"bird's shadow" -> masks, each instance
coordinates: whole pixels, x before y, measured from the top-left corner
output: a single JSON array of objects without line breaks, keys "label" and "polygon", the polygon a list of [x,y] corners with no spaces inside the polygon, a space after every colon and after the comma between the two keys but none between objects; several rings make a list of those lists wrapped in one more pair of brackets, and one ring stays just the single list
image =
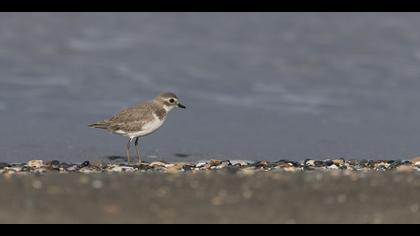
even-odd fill
[{"label": "bird's shadow", "polygon": [[127,157],[121,156],[108,156],[105,158],[111,161],[126,161],[126,162],[128,161]]},{"label": "bird's shadow", "polygon": [[191,155],[190,154],[182,153],[175,153],[174,156],[178,158],[186,159],[190,157]]}]

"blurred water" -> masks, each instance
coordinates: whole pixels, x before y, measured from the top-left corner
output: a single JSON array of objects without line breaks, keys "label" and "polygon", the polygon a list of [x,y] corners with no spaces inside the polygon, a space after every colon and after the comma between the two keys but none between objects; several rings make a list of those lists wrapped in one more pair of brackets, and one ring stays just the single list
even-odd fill
[{"label": "blurred water", "polygon": [[181,160],[216,158],[233,159],[292,159],[344,157],[378,159],[391,158],[404,159],[420,154],[420,92],[420,35],[419,14],[361,13],[63,13],[0,13],[0,129],[0,161],[24,161],[30,159],[54,159],[70,161],[102,159],[114,155],[124,155],[125,138],[101,131],[87,128],[87,124],[110,116],[127,106],[155,96],[162,91],[174,91],[190,109],[172,111],[166,125],[153,135],[143,139],[143,152],[150,158]]}]

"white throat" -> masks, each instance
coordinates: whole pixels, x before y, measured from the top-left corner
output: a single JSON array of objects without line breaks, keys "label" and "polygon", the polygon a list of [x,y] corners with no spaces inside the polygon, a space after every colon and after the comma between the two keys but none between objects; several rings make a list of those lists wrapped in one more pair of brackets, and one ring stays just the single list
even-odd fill
[{"label": "white throat", "polygon": [[171,111],[175,106],[169,106],[163,105],[163,107],[166,111],[167,112]]}]

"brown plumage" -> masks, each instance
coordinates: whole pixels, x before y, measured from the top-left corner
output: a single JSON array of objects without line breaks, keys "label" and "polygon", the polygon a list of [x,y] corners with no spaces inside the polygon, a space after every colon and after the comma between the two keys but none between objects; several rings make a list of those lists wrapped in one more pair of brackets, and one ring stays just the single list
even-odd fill
[{"label": "brown plumage", "polygon": [[167,113],[175,107],[185,108],[185,106],[180,103],[177,96],[174,93],[166,92],[161,94],[151,101],[147,101],[128,108],[118,113],[109,119],[100,121],[87,126],[94,128],[104,129],[120,135],[126,136],[130,138],[126,148],[128,162],[130,162],[130,154],[129,150],[131,141],[135,139],[135,144],[140,163],[141,162],[140,151],[138,145],[139,137],[145,136],[154,132],[161,127],[166,119]]},{"label": "brown plumage", "polygon": [[100,121],[96,123],[88,125],[90,127],[104,129],[111,131],[111,132],[122,131],[129,133],[130,132],[135,132],[142,131],[143,126],[147,123],[155,119],[154,114],[161,120],[164,118],[167,112],[164,108],[154,101],[146,101],[146,102],[130,107],[118,113],[111,118],[106,120]]}]

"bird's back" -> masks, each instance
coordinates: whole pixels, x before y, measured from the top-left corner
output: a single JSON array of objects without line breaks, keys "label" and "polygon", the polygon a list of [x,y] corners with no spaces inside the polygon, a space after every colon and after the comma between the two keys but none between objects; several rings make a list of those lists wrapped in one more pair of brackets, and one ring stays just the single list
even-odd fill
[{"label": "bird's back", "polygon": [[142,103],[132,106],[118,113],[111,118],[110,119],[101,121],[94,124],[89,125],[89,127],[105,129],[115,132],[117,131],[130,132],[136,132],[141,131],[146,124],[156,119],[156,116],[162,120],[166,114],[165,110],[153,101],[147,101]]}]

